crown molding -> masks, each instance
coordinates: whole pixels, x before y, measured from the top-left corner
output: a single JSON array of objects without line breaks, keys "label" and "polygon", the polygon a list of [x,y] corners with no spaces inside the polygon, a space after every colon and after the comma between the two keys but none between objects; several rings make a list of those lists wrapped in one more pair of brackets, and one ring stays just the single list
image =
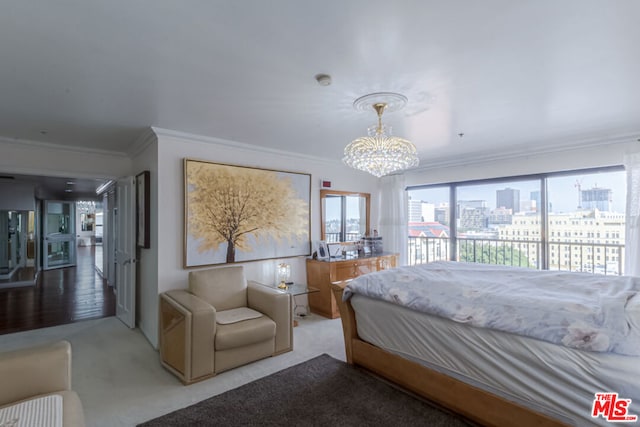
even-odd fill
[{"label": "crown molding", "polygon": [[433,159],[428,162],[421,161],[421,165],[406,172],[422,172],[436,168],[467,166],[497,161],[510,160],[532,156],[560,153],[578,149],[586,149],[609,146],[619,144],[636,142],[640,141],[638,134],[626,134],[604,139],[600,138],[586,139],[578,141],[574,140],[552,145],[536,146],[529,144],[523,144],[506,151],[497,149],[489,151],[482,151],[471,153],[466,153],[462,156],[451,156]]},{"label": "crown molding", "polygon": [[143,132],[133,143],[127,151],[127,153],[130,157],[134,157],[142,152],[149,146],[154,142],[157,141],[157,135],[153,127],[147,127]]},{"label": "crown molding", "polygon": [[0,143],[18,146],[26,146],[33,149],[44,149],[89,154],[95,154],[125,158],[128,157],[127,153],[116,151],[103,150],[84,147],[50,143],[22,139],[12,138],[0,137]]},{"label": "crown molding", "polygon": [[282,150],[269,148],[251,144],[233,141],[215,137],[211,137],[183,132],[155,127],[151,127],[152,131],[156,134],[158,138],[165,137],[184,139],[195,142],[212,144],[222,147],[251,152],[259,152],[287,157],[336,166],[345,166],[341,161],[332,159],[314,156]]}]

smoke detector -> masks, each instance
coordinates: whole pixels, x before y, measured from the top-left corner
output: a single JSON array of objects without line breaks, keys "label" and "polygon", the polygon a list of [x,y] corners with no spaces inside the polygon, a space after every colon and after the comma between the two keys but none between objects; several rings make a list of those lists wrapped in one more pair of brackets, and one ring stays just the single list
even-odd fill
[{"label": "smoke detector", "polygon": [[322,86],[328,86],[331,84],[332,80],[331,81],[331,76],[327,74],[317,74],[315,77],[316,81]]}]

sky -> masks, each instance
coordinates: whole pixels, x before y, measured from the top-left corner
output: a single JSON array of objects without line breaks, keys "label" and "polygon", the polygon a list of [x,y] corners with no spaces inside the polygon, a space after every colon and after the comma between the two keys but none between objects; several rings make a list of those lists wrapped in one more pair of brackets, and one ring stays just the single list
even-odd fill
[{"label": "sky", "polygon": [[[624,213],[626,204],[626,175],[624,171],[611,172],[567,176],[548,178],[548,185],[549,201],[551,205],[551,211],[556,213],[575,211],[579,201],[577,182],[582,190],[590,189],[596,187],[612,189],[613,211]],[[520,189],[520,202],[530,200],[530,192],[539,191],[539,181],[519,181],[519,182],[473,185],[458,188],[458,200],[486,200],[490,209],[496,208],[496,191],[508,188]],[[421,190],[412,190],[408,193],[412,199],[438,204],[442,202],[448,202],[449,194],[448,189],[442,188]]]}]

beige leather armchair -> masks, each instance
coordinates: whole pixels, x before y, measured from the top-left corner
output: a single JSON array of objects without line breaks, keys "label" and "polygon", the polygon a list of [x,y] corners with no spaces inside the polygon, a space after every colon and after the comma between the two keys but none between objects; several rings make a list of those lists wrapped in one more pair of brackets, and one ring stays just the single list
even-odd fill
[{"label": "beige leather armchair", "polygon": [[160,350],[162,365],[187,384],[206,379],[226,370],[264,358],[292,350],[292,309],[290,296],[276,289],[246,280],[242,266],[228,266],[190,272],[188,290],[173,290],[160,294]]},{"label": "beige leather armchair", "polygon": [[62,399],[62,416],[63,426],[81,427],[85,425],[84,415],[82,405],[78,396],[71,388],[71,344],[65,340],[51,344],[47,344],[24,349],[0,353],[0,409],[48,395],[60,395]]}]

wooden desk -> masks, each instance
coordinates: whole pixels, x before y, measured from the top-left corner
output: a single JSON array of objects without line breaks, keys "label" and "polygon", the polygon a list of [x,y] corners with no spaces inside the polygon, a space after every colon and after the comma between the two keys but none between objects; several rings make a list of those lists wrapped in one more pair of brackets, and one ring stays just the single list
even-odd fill
[{"label": "wooden desk", "polygon": [[309,286],[319,289],[319,292],[308,295],[310,310],[327,318],[340,318],[339,310],[330,287],[331,283],[346,281],[367,273],[393,268],[397,266],[399,254],[393,253],[381,253],[381,254],[343,259],[318,260],[307,259],[306,264],[307,282]]}]

